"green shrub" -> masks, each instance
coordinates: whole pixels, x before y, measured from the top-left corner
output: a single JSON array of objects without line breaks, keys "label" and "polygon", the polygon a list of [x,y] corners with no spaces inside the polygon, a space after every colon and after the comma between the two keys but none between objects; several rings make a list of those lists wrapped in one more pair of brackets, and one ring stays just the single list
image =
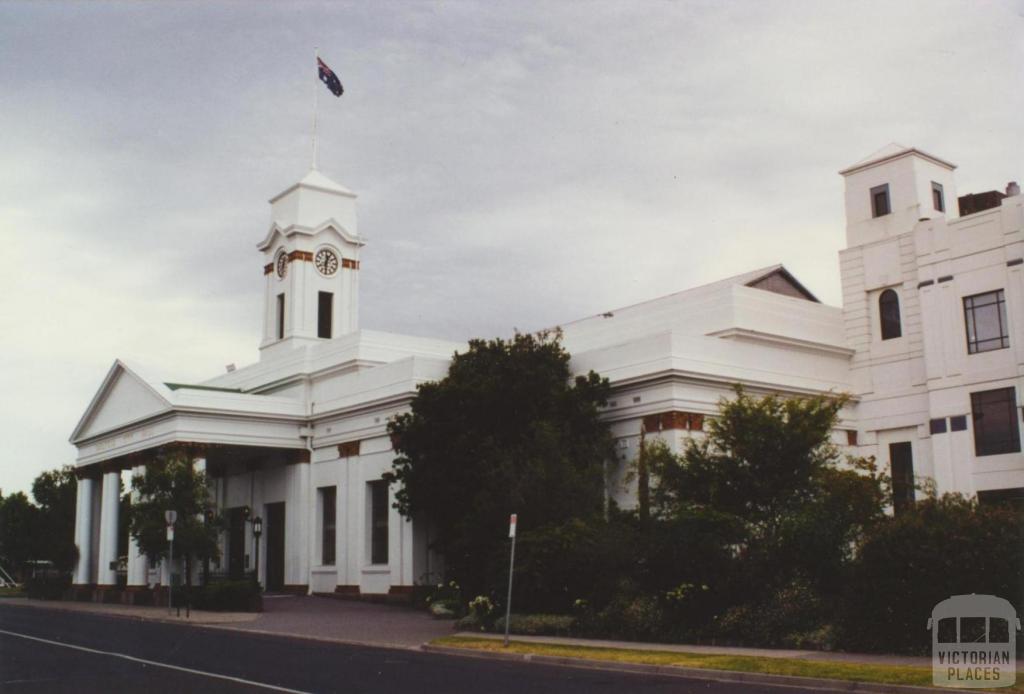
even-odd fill
[{"label": "green shrub", "polygon": [[602,610],[596,614],[590,623],[581,625],[587,631],[593,635],[630,640],[659,640],[665,638],[669,630],[666,625],[665,613],[657,598],[649,595],[636,593],[626,588]]},{"label": "green shrub", "polygon": [[840,646],[851,650],[924,654],[930,651],[930,634],[924,626],[935,604],[951,595],[972,593],[997,595],[1010,601],[1020,610],[1024,602],[1024,551],[1024,514],[1003,508],[981,506],[956,495],[947,495],[937,499],[926,499],[874,528],[862,544],[843,596],[840,622]]},{"label": "green shrub", "polygon": [[487,631],[487,627],[478,616],[472,613],[470,613],[455,622],[455,628],[461,631]]},{"label": "green shrub", "polygon": [[764,601],[739,604],[727,609],[715,625],[714,634],[717,639],[740,645],[749,645],[793,648],[805,644],[809,645],[816,637],[823,640],[828,636],[825,632],[815,635],[827,622],[822,601],[815,592],[806,582],[794,581],[777,590]]},{"label": "green shrub", "polygon": [[176,587],[174,593],[175,604],[183,606],[187,604],[191,595],[191,607],[195,609],[213,611],[225,611],[258,612],[262,611],[262,596],[258,585],[252,581],[244,580],[235,581],[216,581],[204,586],[188,588],[183,586]]},{"label": "green shrub", "polygon": [[64,594],[71,586],[71,575],[55,571],[40,572],[26,580],[24,584],[25,595],[33,599],[56,600],[62,599]]},{"label": "green shrub", "polygon": [[[568,615],[546,614],[518,614],[512,613],[511,618],[510,633],[522,635],[568,636],[572,633],[575,621],[574,617]],[[503,616],[495,621],[494,630],[498,632],[505,632],[505,617]]]},{"label": "green shrub", "polygon": [[[636,529],[623,520],[606,521],[598,516],[586,520],[575,518],[561,524],[547,526],[521,534],[517,542],[512,607],[516,609],[533,613],[569,613],[576,601],[582,599],[593,605],[603,606],[613,598],[619,578],[636,570]],[[501,568],[490,580],[494,591],[503,597],[507,579],[508,562],[506,554],[504,561],[495,560],[491,563]]]}]

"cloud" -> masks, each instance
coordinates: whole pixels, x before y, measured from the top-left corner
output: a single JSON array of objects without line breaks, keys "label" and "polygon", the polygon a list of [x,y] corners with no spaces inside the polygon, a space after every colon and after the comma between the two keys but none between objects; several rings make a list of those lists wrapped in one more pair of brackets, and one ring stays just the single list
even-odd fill
[{"label": "cloud", "polygon": [[363,255],[361,316],[365,327],[459,339],[549,326],[780,261],[821,297],[836,304],[840,297],[836,254],[844,240],[840,168],[893,140],[916,145],[957,162],[961,192],[991,189],[1019,176],[1022,44],[1019,17],[1011,3],[939,2],[518,2],[294,3],[0,4],[0,233],[6,260],[0,283],[0,387],[9,395],[0,404],[0,487],[25,490],[37,472],[74,459],[66,438],[114,357],[126,357],[175,380],[200,379],[257,357],[264,260],[255,248],[270,223],[266,200],[302,176],[309,164],[314,44],[346,85],[342,99],[320,94],[321,169],[360,194],[360,231],[371,240]]}]

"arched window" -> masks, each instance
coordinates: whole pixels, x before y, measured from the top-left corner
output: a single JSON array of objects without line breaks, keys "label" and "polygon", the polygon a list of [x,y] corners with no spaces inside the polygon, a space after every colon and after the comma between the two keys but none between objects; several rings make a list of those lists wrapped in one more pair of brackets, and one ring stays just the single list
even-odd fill
[{"label": "arched window", "polygon": [[879,310],[882,341],[901,337],[901,326],[899,300],[897,293],[891,289],[884,290],[879,298]]}]

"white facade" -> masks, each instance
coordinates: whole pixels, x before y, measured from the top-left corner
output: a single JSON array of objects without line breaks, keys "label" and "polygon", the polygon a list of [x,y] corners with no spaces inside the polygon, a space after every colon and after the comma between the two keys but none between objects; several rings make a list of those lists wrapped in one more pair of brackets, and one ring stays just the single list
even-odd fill
[{"label": "white facade", "polygon": [[[594,370],[610,379],[614,392],[604,414],[620,444],[609,490],[627,507],[634,494],[621,483],[629,461],[635,456],[641,427],[679,449],[738,382],[754,393],[806,394],[841,391],[854,393],[835,440],[887,463],[891,443],[910,443],[913,474],[932,477],[941,492],[1024,489],[1024,459],[1017,452],[975,455],[971,393],[1013,387],[1018,405],[1024,364],[1024,287],[1019,260],[1024,253],[1020,196],[1006,198],[999,207],[958,219],[932,211],[932,181],[942,186],[949,204],[956,205],[951,164],[914,150],[893,147],[843,172],[847,182],[848,248],[841,254],[844,309],[822,305],[781,266],[773,266],[561,326],[575,372]],[[354,194],[315,171],[271,200],[273,223],[259,246],[266,283],[260,361],[197,384],[164,383],[116,361],[72,435],[81,479],[75,537],[82,556],[74,578],[77,585],[110,586],[116,579],[109,564],[116,549],[116,481],[121,470],[142,471],[160,450],[175,448],[205,464],[218,505],[234,523],[223,539],[222,572],[251,570],[259,555],[259,577],[270,589],[320,593],[401,594],[439,570],[439,560],[428,553],[425,529],[398,516],[378,481],[394,460],[386,422],[408,407],[418,384],[444,377],[451,357],[463,344],[358,329],[359,237]],[[1009,333],[1007,347],[968,355],[962,297],[1003,289]],[[881,340],[877,299],[888,288],[898,293],[902,335]],[[167,581],[167,568],[150,572],[133,545],[128,558],[128,587]],[[935,420],[967,415],[967,429],[935,434]],[[891,211],[875,217],[871,191],[887,185]],[[242,508],[265,521],[258,553]]]},{"label": "white facade", "polygon": [[[1021,393],[1024,382],[1024,209],[1018,190],[994,207],[960,217],[958,212],[952,164],[912,148],[891,146],[865,161],[841,172],[846,182],[847,248],[840,253],[846,341],[854,350],[849,377],[859,401],[857,406],[858,452],[890,465],[894,444],[909,443],[914,475],[933,479],[938,492],[956,491],[986,499],[1002,495],[1021,500],[1024,489],[1024,466],[1019,437]],[[992,446],[978,440],[979,428],[993,417],[972,404],[972,396],[1010,389],[1007,417],[1012,417],[1005,446]],[[990,303],[979,316],[978,329],[994,316],[1002,328],[983,344],[970,347],[967,299],[1002,293],[1001,312]],[[898,297],[900,336],[883,339],[880,298],[888,290]],[[873,217],[871,191],[888,184],[891,213]]]}]

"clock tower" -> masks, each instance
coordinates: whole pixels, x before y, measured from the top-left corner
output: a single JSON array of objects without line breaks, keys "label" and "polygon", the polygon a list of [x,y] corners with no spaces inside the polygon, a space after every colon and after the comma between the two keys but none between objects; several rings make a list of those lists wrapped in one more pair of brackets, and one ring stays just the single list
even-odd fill
[{"label": "clock tower", "polygon": [[358,234],[356,216],[356,194],[312,169],[304,178],[271,199],[271,226],[265,238],[257,247],[264,255],[265,290],[263,332],[260,348],[261,359],[289,350],[353,332],[358,329],[358,296],[359,250],[365,243]]}]

